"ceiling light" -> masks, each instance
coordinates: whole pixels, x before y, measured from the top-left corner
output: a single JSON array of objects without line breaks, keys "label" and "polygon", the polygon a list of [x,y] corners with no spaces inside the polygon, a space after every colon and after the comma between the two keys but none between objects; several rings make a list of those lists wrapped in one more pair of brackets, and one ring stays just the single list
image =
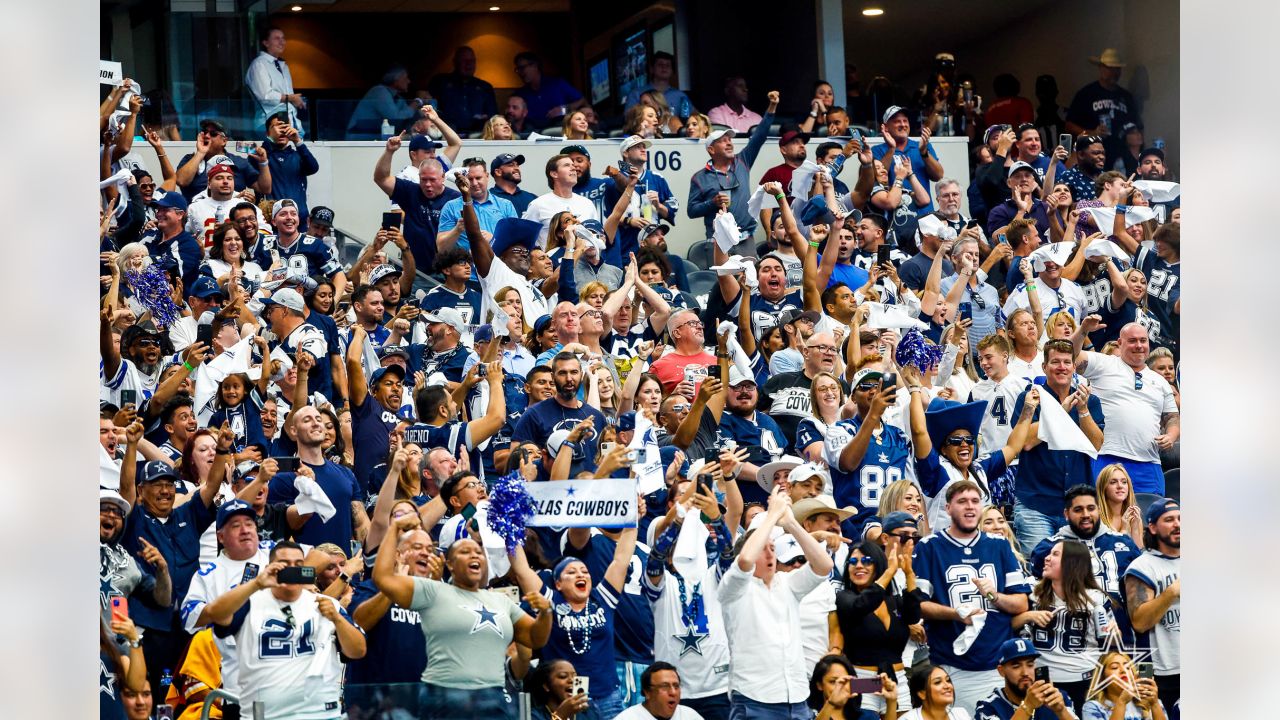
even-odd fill
[{"label": "ceiling light", "polygon": [[300,12],[303,8],[299,5],[294,5],[291,7],[291,11],[296,12]]},{"label": "ceiling light", "polygon": [[491,11],[499,11],[501,7],[497,6],[490,6],[489,9]]},{"label": "ceiling light", "polygon": [[876,8],[866,8],[862,10],[862,14],[869,17],[880,16],[884,14],[884,10],[880,8]]}]

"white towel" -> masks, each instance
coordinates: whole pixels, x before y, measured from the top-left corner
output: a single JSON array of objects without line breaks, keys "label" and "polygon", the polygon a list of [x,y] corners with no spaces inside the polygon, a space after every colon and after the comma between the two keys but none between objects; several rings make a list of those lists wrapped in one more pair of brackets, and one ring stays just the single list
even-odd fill
[{"label": "white towel", "polygon": [[741,231],[730,211],[717,215],[713,223],[713,236],[718,247],[726,253],[741,240]]},{"label": "white towel", "polygon": [[808,198],[817,174],[824,171],[824,166],[806,158],[793,172],[788,195],[793,198]]},{"label": "white towel", "polygon": [[776,197],[765,192],[763,185],[759,185],[749,198],[748,203],[748,210],[751,217],[758,217],[762,209],[777,209],[779,206]]},{"label": "white towel", "polygon": [[337,511],[331,500],[317,482],[304,475],[295,475],[294,486],[298,493],[295,503],[300,514],[317,514],[323,522],[327,522],[335,516]]},{"label": "white towel", "polygon": [[506,575],[510,570],[510,562],[506,548],[505,540],[490,527],[487,517],[490,504],[487,499],[478,504],[475,519],[479,528],[482,544],[488,560],[489,574],[490,580]]},{"label": "white towel", "polygon": [[[1109,234],[1114,225],[1116,210],[1110,207],[1102,207],[1100,208],[1087,208],[1086,212],[1091,216],[1100,231]],[[1149,220],[1153,220],[1156,216],[1153,208],[1145,206],[1127,206],[1125,213],[1125,224],[1127,228]]]},{"label": "white towel", "polygon": [[490,324],[493,329],[493,333],[495,337],[506,337],[510,335],[508,324],[510,317],[499,305],[495,304],[490,306],[493,316]]},{"label": "white towel", "polygon": [[[1081,452],[1092,458],[1097,458],[1097,451],[1089,440],[1059,403],[1047,393],[1042,392],[1042,400],[1040,404],[1040,417],[1037,436],[1052,450],[1071,451]],[[1084,413],[1088,412],[1087,407],[1081,407],[1078,412]]]},{"label": "white towel", "polygon": [[[1065,266],[1074,248],[1074,242],[1058,242],[1041,246],[1030,254],[1029,258],[1032,262],[1034,271],[1038,273],[1044,271],[1046,261],[1051,261],[1060,266]],[[1111,210],[1113,218],[1115,210]]]},{"label": "white towel", "polygon": [[681,576],[688,579],[701,578],[707,567],[706,541],[710,533],[700,519],[699,512],[696,508],[691,507],[683,522],[673,550],[672,563]]},{"label": "white towel", "polygon": [[1139,180],[1134,182],[1133,186],[1141,192],[1149,201],[1159,203],[1170,202],[1180,197],[1180,183],[1163,181]]},{"label": "white towel", "polygon": [[[953,643],[953,652],[957,655],[962,655],[966,654],[974,641],[975,641],[985,625],[988,614],[984,613],[970,616],[971,623],[965,629],[956,639]],[[962,605],[958,607],[968,607],[972,609],[977,609],[971,605]]]},{"label": "white towel", "polygon": [[866,303],[869,308],[867,327],[871,329],[909,329],[914,328],[927,329],[928,325],[911,316],[902,305],[887,305],[880,303]]},{"label": "white towel", "polygon": [[1108,257],[1129,262],[1131,259],[1124,251],[1113,242],[1108,240],[1091,243],[1085,249],[1085,258]]},{"label": "white towel", "polygon": [[99,443],[100,465],[100,487],[110,489],[119,492],[121,467],[105,450]]},{"label": "white towel", "polygon": [[252,338],[245,338],[210,361],[197,366],[195,376],[195,384],[194,407],[201,424],[206,424],[213,413],[210,404],[217,394],[219,384],[229,375],[248,372],[252,353],[251,346]]}]

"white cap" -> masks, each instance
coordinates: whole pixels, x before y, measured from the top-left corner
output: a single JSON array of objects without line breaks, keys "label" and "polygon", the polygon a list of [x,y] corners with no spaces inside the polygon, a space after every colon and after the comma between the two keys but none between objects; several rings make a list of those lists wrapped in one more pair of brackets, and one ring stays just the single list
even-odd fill
[{"label": "white cap", "polygon": [[736,137],[736,133],[732,128],[713,130],[704,141],[704,145],[709,145],[717,141],[726,135],[731,138]]},{"label": "white cap", "polygon": [[802,464],[803,460],[797,456],[787,455],[776,461],[767,464],[759,468],[757,472],[757,482],[759,486],[767,492],[771,493],[773,489],[773,479],[775,474],[782,470],[793,470]]},{"label": "white cap", "polygon": [[467,331],[467,326],[457,309],[450,307],[442,307],[431,313],[424,312],[422,316],[427,323],[445,323],[455,328],[460,335],[466,335]]},{"label": "white cap", "polygon": [[624,139],[620,146],[620,154],[624,154],[632,148],[638,145],[642,145],[647,148],[652,146],[652,141],[644,138],[638,135],[631,135]]},{"label": "white cap", "polygon": [[115,504],[120,510],[123,517],[128,517],[130,510],[130,504],[117,492],[108,488],[100,488],[100,502],[109,502]]},{"label": "white cap", "polygon": [[757,384],[755,377],[744,373],[739,369],[737,365],[731,365],[729,375],[729,386],[734,387],[745,382],[749,382],[753,384]]},{"label": "white cap", "polygon": [[784,564],[792,562],[805,556],[797,540],[789,534],[780,536],[773,540],[773,546],[776,562]]}]

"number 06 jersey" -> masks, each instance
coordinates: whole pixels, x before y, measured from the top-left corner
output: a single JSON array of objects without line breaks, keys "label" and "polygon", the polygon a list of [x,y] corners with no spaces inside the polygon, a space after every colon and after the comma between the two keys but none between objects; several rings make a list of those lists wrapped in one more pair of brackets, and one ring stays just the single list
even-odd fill
[{"label": "number 06 jersey", "polygon": [[333,599],[308,590],[293,602],[278,601],[269,590],[255,592],[227,626],[214,626],[216,636],[234,635],[238,651],[238,670],[241,706],[247,707],[256,700],[265,704],[268,719],[329,720],[340,717],[339,700],[343,667],[339,655],[334,624],[320,614],[317,602],[334,602],[340,614],[346,617],[346,612]]},{"label": "number 06 jersey", "polygon": [[994,603],[981,596],[973,579],[980,577],[991,580],[1001,594],[1028,594],[1030,586],[1007,540],[999,536],[980,533],[968,540],[959,540],[944,529],[918,542],[913,557],[918,587],[927,600],[953,608],[963,605],[980,606],[986,611],[981,629],[963,652],[957,652],[956,641],[971,626],[955,621],[926,621],[931,663],[948,665],[965,670],[990,670],[996,668],[1001,644],[1012,637],[1011,616],[997,609]]}]

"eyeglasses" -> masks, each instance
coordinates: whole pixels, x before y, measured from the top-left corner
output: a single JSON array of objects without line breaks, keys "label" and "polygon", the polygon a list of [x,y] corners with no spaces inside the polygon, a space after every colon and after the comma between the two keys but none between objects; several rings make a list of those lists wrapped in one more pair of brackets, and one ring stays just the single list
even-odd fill
[{"label": "eyeglasses", "polygon": [[290,606],[282,606],[282,611],[285,616],[285,620],[286,624],[290,630],[294,629],[296,625],[296,622]]},{"label": "eyeglasses", "polygon": [[837,352],[837,348],[832,345],[809,345],[808,348],[826,354],[834,354]]},{"label": "eyeglasses", "polygon": [[473,480],[461,486],[458,490],[469,490],[478,488],[482,486],[482,485],[479,481]]},{"label": "eyeglasses", "polygon": [[140,347],[160,347],[160,341],[154,338],[141,338],[136,340],[134,344]]},{"label": "eyeglasses", "polygon": [[950,446],[970,445],[971,446],[976,444],[976,438],[972,436],[954,436],[946,438],[946,444]]},{"label": "eyeglasses", "polygon": [[605,317],[602,310],[592,310],[584,311],[580,316],[580,318],[584,318],[590,316],[601,318]]},{"label": "eyeglasses", "polygon": [[704,323],[700,320],[691,320],[677,326],[676,330],[677,329],[687,326],[692,326],[700,328],[704,328]]},{"label": "eyeglasses", "polygon": [[145,189],[149,188],[153,189],[156,187],[156,183],[138,183],[139,189]]},{"label": "eyeglasses", "polygon": [[875,564],[875,559],[869,556],[861,556],[859,557],[850,557],[848,561],[849,565],[863,565],[870,566]]},{"label": "eyeglasses", "polygon": [[117,515],[118,516],[123,517],[121,510],[117,505],[110,503],[104,503],[100,505],[100,512],[104,512]]},{"label": "eyeglasses", "polygon": [[650,686],[651,689],[662,691],[678,690],[682,688],[680,682],[670,682]]}]

